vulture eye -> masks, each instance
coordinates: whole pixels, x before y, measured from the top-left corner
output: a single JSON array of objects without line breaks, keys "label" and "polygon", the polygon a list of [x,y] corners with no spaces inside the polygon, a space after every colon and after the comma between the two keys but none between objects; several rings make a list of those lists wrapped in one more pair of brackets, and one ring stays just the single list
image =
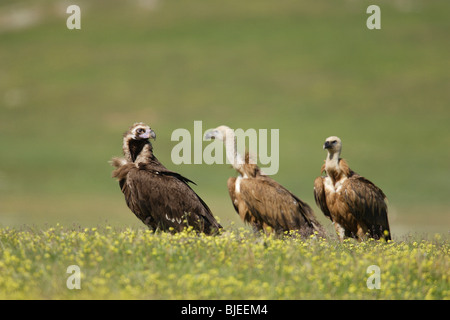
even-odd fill
[{"label": "vulture eye", "polygon": [[142,128],[138,128],[136,131],[136,133],[141,134],[145,132],[146,131]]},{"label": "vulture eye", "polygon": [[331,144],[336,144],[337,142],[337,140],[335,140],[331,142],[333,143]]}]

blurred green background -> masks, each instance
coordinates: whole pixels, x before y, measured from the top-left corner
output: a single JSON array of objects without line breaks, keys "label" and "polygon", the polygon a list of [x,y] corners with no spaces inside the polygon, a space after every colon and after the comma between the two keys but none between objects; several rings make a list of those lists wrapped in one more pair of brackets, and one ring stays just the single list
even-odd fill
[{"label": "blurred green background", "polygon": [[[332,232],[331,226],[313,200],[313,184],[325,157],[322,145],[326,137],[337,134],[344,142],[343,154],[353,169],[382,188],[389,198],[391,229],[395,236],[408,233],[448,233],[450,229],[450,104],[450,25],[448,0],[346,1],[201,0],[69,1],[9,1],[0,3],[0,225],[8,226],[56,224],[89,226],[104,224],[144,227],[127,208],[117,182],[111,178],[110,157],[121,155],[122,134],[133,122],[142,121],[151,125],[159,137],[154,144],[156,156],[168,167],[197,182],[194,188],[224,225],[241,223],[229,200],[225,181],[236,173],[227,165],[173,165],[170,152],[177,142],[171,140],[172,130],[184,127],[193,133],[194,120],[203,120],[203,130],[225,124],[233,128],[280,129],[280,169],[274,178],[312,206],[321,222]],[[68,30],[66,9],[72,3],[81,7],[81,30]],[[372,3],[381,7],[381,30],[368,30],[366,9]]]}]

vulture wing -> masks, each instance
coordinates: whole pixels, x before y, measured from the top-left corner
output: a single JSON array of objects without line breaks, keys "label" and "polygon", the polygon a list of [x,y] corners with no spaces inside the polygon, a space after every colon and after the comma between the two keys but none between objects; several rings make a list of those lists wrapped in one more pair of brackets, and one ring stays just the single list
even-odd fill
[{"label": "vulture wing", "polygon": [[315,179],[314,184],[314,195],[316,204],[319,206],[324,215],[330,218],[331,220],[331,215],[327,205],[326,202],[326,196],[324,182],[324,177],[320,176]]},{"label": "vulture wing", "polygon": [[[375,238],[385,237],[386,241],[390,239],[390,233],[387,212],[386,196],[381,189],[376,186],[369,180],[354,173],[343,185],[342,194],[350,210],[357,219],[363,221],[369,228],[371,236]],[[383,233],[386,229],[389,233],[387,238]]]},{"label": "vulture wing", "polygon": [[125,196],[127,204],[134,213],[140,219],[147,225],[152,228],[159,228],[163,230],[168,230],[172,227],[176,231],[180,231],[187,226],[193,226],[195,230],[201,231],[209,233],[222,227],[217,222],[205,202],[192,190],[188,184],[190,180],[174,172],[167,170],[151,170],[147,164],[140,164],[138,168],[134,168],[130,170],[127,176],[126,182],[122,187],[122,191]]},{"label": "vulture wing", "polygon": [[260,221],[256,220],[254,215],[252,215],[245,201],[242,200],[242,196],[240,192],[236,192],[236,183],[237,177],[229,177],[227,184],[229,193],[233,206],[243,222],[247,223],[253,227],[256,231],[261,229],[265,226]]},{"label": "vulture wing", "polygon": [[314,225],[318,226],[311,208],[282,186],[272,179],[266,176],[258,176],[258,178],[242,179],[240,186],[240,193],[249,210],[254,217],[256,221],[270,226],[277,231],[299,230],[303,234],[311,235],[315,230]]},{"label": "vulture wing", "polygon": [[239,214],[238,201],[235,190],[236,177],[230,177],[227,182],[227,185],[230,197],[233,205],[237,213]]}]

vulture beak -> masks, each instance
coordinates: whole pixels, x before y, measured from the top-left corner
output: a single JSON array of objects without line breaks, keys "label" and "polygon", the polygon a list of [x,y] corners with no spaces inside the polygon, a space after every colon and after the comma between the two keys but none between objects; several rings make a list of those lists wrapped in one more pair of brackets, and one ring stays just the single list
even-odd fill
[{"label": "vulture beak", "polygon": [[215,139],[215,132],[216,134],[215,130],[211,130],[211,131],[206,132],[204,138],[206,140],[210,140]]},{"label": "vulture beak", "polygon": [[156,135],[154,131],[150,129],[149,136],[151,139],[156,140]]},{"label": "vulture beak", "polygon": [[328,141],[326,141],[323,146],[323,149],[330,149],[332,146],[332,144]]},{"label": "vulture beak", "polygon": [[147,129],[144,134],[139,135],[139,138],[144,139],[152,139],[156,140],[156,135],[153,130],[149,129]]}]

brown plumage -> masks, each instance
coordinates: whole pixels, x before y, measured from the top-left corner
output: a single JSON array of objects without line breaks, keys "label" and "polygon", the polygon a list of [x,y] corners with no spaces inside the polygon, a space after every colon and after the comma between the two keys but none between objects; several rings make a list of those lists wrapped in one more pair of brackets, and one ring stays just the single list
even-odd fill
[{"label": "brown plumage", "polygon": [[361,240],[365,239],[367,236],[375,239],[383,238],[390,241],[391,237],[388,219],[386,197],[382,190],[376,186],[370,181],[351,170],[345,160],[339,157],[341,152],[342,146],[341,140],[337,137],[333,136],[326,139],[324,146],[328,153],[325,163],[322,167],[321,171],[325,176],[316,177],[314,184],[314,194],[316,202],[323,212],[333,223],[337,233],[340,238],[351,237]]},{"label": "brown plumage", "polygon": [[196,231],[208,234],[216,233],[221,227],[214,217],[206,204],[192,189],[188,184],[193,182],[179,174],[169,170],[160,163],[153,153],[153,149],[149,139],[156,137],[151,128],[143,123],[136,123],[124,134],[123,143],[124,158],[113,158],[111,164],[116,168],[111,175],[118,180],[128,206],[135,215],[146,225],[151,229],[178,232],[191,225]]},{"label": "brown plumage", "polygon": [[234,132],[229,128],[225,126],[221,126],[206,133],[205,138],[210,139],[218,139],[224,142],[226,146],[227,157],[235,170],[239,173],[239,177],[233,177],[229,178],[227,184],[231,200],[236,211],[244,222],[252,226],[257,230],[274,231],[278,233],[286,231],[294,230],[302,235],[307,236],[316,232],[321,236],[325,236],[325,232],[320,224],[316,219],[313,211],[310,206],[301,200],[281,185],[271,178],[263,174],[258,166],[251,161],[247,152],[244,160],[236,151],[236,146]]}]

